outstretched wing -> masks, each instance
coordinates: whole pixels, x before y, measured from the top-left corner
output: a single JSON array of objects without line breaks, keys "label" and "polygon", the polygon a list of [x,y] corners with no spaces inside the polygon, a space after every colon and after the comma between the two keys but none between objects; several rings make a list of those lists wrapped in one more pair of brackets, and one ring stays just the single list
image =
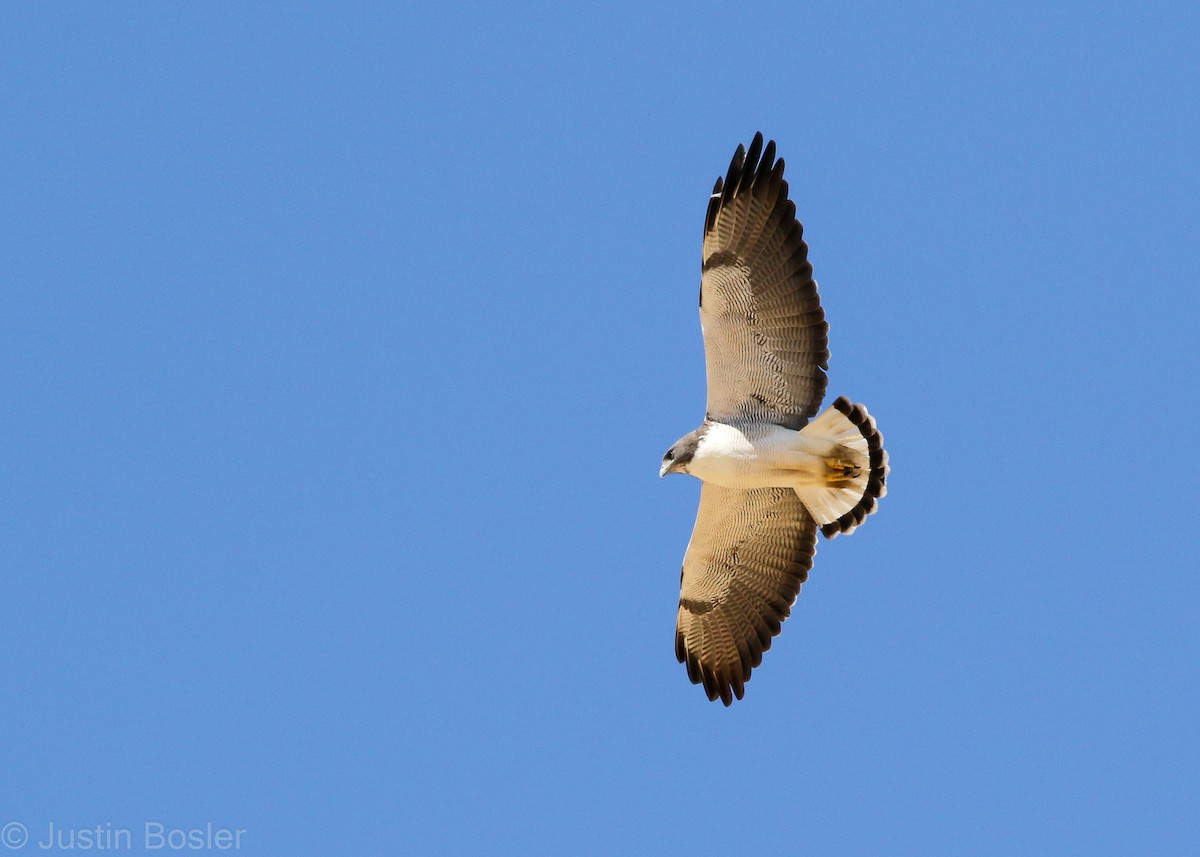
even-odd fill
[{"label": "outstretched wing", "polygon": [[807,575],[815,550],[816,524],[792,489],[778,488],[739,490],[704,482],[696,523],[683,563],[676,636],[676,653],[693,683],[702,683],[710,700],[720,698],[727,707],[735,697],[741,699],[752,669],[758,666],[789,612]]},{"label": "outstretched wing", "polygon": [[708,385],[707,416],[718,421],[745,419],[770,422],[798,429],[817,413],[827,385],[827,328],[794,205],[789,199],[783,159],[776,160],[774,140],[765,145],[761,133],[756,134],[748,152],[739,145],[725,179],[718,179],[710,199],[705,226],[700,312],[705,344]]}]

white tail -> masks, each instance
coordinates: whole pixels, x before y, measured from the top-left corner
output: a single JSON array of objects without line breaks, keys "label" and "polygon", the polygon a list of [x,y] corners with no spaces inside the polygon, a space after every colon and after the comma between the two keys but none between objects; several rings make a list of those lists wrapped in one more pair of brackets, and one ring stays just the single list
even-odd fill
[{"label": "white tail", "polygon": [[821,527],[822,534],[829,538],[841,533],[850,533],[875,510],[878,499],[886,495],[886,479],[888,471],[888,456],[883,447],[883,438],[865,407],[840,396],[832,405],[801,430],[801,434],[833,443],[840,447],[826,462],[828,467],[827,484],[798,487],[796,493]]}]

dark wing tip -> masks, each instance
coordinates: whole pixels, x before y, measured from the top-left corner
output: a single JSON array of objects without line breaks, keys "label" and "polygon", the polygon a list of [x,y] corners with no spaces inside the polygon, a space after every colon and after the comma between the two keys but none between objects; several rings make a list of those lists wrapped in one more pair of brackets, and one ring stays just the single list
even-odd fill
[{"label": "dark wing tip", "polygon": [[714,190],[714,194],[720,191],[722,200],[726,201],[744,188],[758,188],[782,176],[782,160],[775,159],[776,145],[775,140],[766,140],[760,130],[754,136],[748,149],[740,143],[737,147],[722,185]]},{"label": "dark wing tip", "polygon": [[746,157],[746,150],[744,146],[739,144],[730,163],[725,179],[722,197],[723,202],[731,197],[738,187]]},{"label": "dark wing tip", "polygon": [[705,233],[711,231],[721,208],[741,192],[777,194],[783,199],[787,199],[787,185],[782,181],[783,159],[776,159],[776,144],[774,140],[766,140],[760,131],[755,133],[748,149],[740,143],[732,158],[726,175],[717,179],[710,198],[705,224]]},{"label": "dark wing tip", "polygon": [[763,139],[761,133],[757,133],[754,138],[746,154],[739,179],[738,191],[742,190],[752,183],[756,177],[759,164],[759,159],[762,153]]},{"label": "dark wing tip", "polygon": [[[753,183],[753,189],[756,194],[762,192],[763,186],[768,186],[776,180],[775,157],[776,148],[775,141],[771,140],[767,144],[763,152]],[[781,180],[782,173],[778,172]]]},{"label": "dark wing tip", "polygon": [[722,192],[725,181],[719,176],[716,180],[708,205],[705,223],[705,233],[707,234],[714,226],[718,214],[720,210],[722,198]]}]

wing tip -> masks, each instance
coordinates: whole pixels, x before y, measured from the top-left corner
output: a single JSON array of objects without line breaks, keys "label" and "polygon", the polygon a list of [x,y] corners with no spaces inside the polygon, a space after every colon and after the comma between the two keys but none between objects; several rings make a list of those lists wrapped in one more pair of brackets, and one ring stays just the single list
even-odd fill
[{"label": "wing tip", "polygon": [[764,188],[769,192],[782,192],[782,197],[786,200],[787,188],[782,178],[784,164],[783,159],[776,157],[777,145],[774,139],[766,139],[761,131],[756,131],[748,148],[743,144],[738,144],[725,176],[717,179],[712,192],[705,227],[706,233],[712,229],[717,215],[722,207],[742,192],[760,193]]}]

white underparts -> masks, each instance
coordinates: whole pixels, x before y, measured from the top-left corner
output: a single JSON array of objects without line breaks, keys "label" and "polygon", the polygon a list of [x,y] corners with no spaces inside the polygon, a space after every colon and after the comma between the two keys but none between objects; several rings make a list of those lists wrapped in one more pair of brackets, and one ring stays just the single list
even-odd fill
[{"label": "white underparts", "polygon": [[827,525],[855,507],[866,491],[870,469],[868,444],[860,429],[838,410],[830,407],[799,432],[772,424],[739,425],[716,423],[710,424],[688,466],[688,472],[704,481],[739,489],[774,487],[792,487],[818,523]]}]

